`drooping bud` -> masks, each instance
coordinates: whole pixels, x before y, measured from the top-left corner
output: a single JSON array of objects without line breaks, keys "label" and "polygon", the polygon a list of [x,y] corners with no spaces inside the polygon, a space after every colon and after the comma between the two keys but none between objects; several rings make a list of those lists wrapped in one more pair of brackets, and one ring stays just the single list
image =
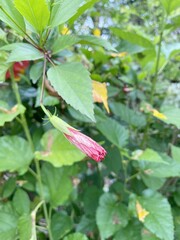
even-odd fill
[{"label": "drooping bud", "polygon": [[84,153],[88,156],[93,159],[97,162],[103,160],[107,153],[105,149],[92,139],[89,137],[83,134],[79,131],[68,124],[61,119],[56,116],[51,114],[42,104],[41,107],[47,116],[48,116],[49,120],[55,128],[62,132],[67,139]]},{"label": "drooping bud", "polygon": [[71,135],[65,134],[64,134],[68,140],[83,152],[88,156],[98,162],[102,160],[103,160],[107,153],[105,149],[92,139],[89,137],[83,134],[79,131],[75,129],[71,128],[69,128],[69,130],[71,133]]}]

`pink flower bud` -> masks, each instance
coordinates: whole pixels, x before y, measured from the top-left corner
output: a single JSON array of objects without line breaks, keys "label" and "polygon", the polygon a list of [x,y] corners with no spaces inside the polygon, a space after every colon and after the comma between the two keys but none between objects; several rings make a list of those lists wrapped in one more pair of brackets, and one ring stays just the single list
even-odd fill
[{"label": "pink flower bud", "polygon": [[98,162],[104,159],[105,155],[107,154],[106,150],[102,147],[96,142],[87,136],[83,134],[79,131],[75,129],[71,128],[68,128],[68,129],[71,134],[71,135],[64,133],[65,137],[73,144],[88,156],[93,159],[97,162]]},{"label": "pink flower bud", "polygon": [[93,140],[87,136],[83,134],[79,131],[72,127],[61,119],[54,115],[51,115],[51,114],[41,103],[41,107],[46,115],[47,115],[50,121],[55,128],[62,132],[67,139],[84,153],[91,158],[98,162],[104,159],[105,155],[107,154],[106,150]]}]

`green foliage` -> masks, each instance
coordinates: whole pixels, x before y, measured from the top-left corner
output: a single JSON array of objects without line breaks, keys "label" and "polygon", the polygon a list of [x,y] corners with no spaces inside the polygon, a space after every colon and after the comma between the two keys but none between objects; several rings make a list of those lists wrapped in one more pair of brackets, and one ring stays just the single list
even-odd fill
[{"label": "green foliage", "polygon": [[116,51],[114,47],[107,41],[94,36],[86,36],[81,35],[77,36],[73,35],[65,35],[61,36],[55,40],[53,46],[52,45],[52,50],[54,54],[59,52],[73,45],[78,43],[90,45],[95,45],[103,47],[110,51]]},{"label": "green foliage", "polygon": [[9,54],[8,62],[20,61],[29,60],[35,60],[43,58],[43,53],[38,50],[33,46],[29,44],[24,43],[23,45],[22,42],[19,46],[17,45],[16,44],[16,48],[12,51],[10,55]]},{"label": "green foliage", "polygon": [[21,215],[30,213],[30,201],[28,196],[26,192],[20,189],[17,189],[17,190],[14,195],[13,199],[13,203],[12,201],[15,210],[18,214],[18,215],[22,216]]},{"label": "green foliage", "polygon": [[37,32],[41,34],[44,29],[47,25],[49,21],[50,14],[47,4],[45,0],[36,1],[32,0],[24,0],[26,1],[15,0],[14,3],[16,8],[22,15],[34,28]]},{"label": "green foliage", "polygon": [[128,107],[120,103],[114,102],[110,104],[112,112],[115,114],[115,115],[121,117],[119,118],[128,124],[137,127],[142,127],[146,125],[146,119],[144,115],[140,112],[136,111],[134,111]]},{"label": "green foliage", "polygon": [[16,236],[17,228],[17,223],[18,225],[17,218],[14,214],[10,213],[7,213],[3,211],[0,211],[0,237],[1,239],[5,239],[14,240]]},{"label": "green foliage", "polygon": [[13,29],[19,33],[19,34],[24,35],[25,31],[25,23],[23,18],[19,13],[17,9],[15,7],[12,0],[6,0],[8,1],[1,0],[0,3],[0,19],[8,25]]},{"label": "green foliage", "polygon": [[119,37],[133,44],[135,44],[144,48],[144,50],[151,50],[154,54],[155,56],[155,50],[154,46],[150,40],[138,34],[131,32],[124,31],[120,29],[116,28],[112,28],[111,30],[112,30],[114,34],[115,34]]},{"label": "green foliage", "polygon": [[76,234],[71,234],[68,236],[63,239],[65,240],[87,240],[88,238],[84,235],[80,233],[74,233]]},{"label": "green foliage", "polygon": [[128,137],[128,130],[123,126],[116,121],[109,118],[107,118],[107,119],[103,121],[97,122],[97,129],[101,131],[104,136],[111,142],[115,145],[120,148],[124,147],[127,143]]},{"label": "green foliage", "polygon": [[23,215],[19,218],[18,223],[18,228],[19,236],[20,240],[24,240],[29,239],[35,240],[36,238],[34,237],[33,239],[32,234],[32,219],[30,215]]},{"label": "green foliage", "polygon": [[[93,108],[92,89],[91,84],[91,80],[89,76],[89,72],[84,68],[82,64],[78,63],[67,63],[62,65],[50,68],[47,73],[48,77],[48,78],[53,86],[57,91],[60,96],[69,104],[79,111],[87,116],[92,120],[94,120]],[[81,73],[80,75],[78,74]]]},{"label": "green foliage", "polygon": [[52,230],[52,232],[54,240],[56,240],[60,239],[69,232],[70,232],[73,227],[73,224],[71,219],[66,213],[62,212],[61,213],[57,213],[52,216],[51,226]]},{"label": "green foliage", "polygon": [[142,153],[140,150],[140,153],[139,153],[138,149],[136,153],[132,153],[134,154],[133,158],[139,160],[147,161],[152,162],[157,162],[166,163],[158,153],[151,149],[145,149]]},{"label": "green foliage", "polygon": [[43,151],[37,152],[35,153],[37,159],[41,159],[45,161],[49,162],[55,166],[56,167],[71,165],[76,162],[81,160],[84,158],[84,154],[81,152],[74,146],[70,143],[68,141],[63,135],[63,134],[58,131],[54,129],[47,132],[46,132],[41,141],[43,147]]},{"label": "green foliage", "polygon": [[107,194],[102,195],[100,199],[100,204],[97,210],[97,216],[96,214],[97,224],[100,232],[101,238],[101,239],[105,239],[109,237],[118,231],[119,228],[124,227],[127,225],[128,221],[128,216],[126,207],[123,204],[119,203],[118,204],[117,198],[115,195],[106,193]]},{"label": "green foliage", "polygon": [[162,112],[166,117],[167,118],[163,121],[169,124],[173,124],[174,125],[178,128],[180,128],[180,121],[179,123],[180,115],[180,109],[173,106],[165,106],[167,107],[163,107]]},{"label": "green foliage", "polygon": [[1,149],[0,154],[0,170],[3,171],[17,171],[22,174],[22,173],[26,172],[33,158],[33,153],[27,141],[20,137],[16,136],[5,136],[0,138],[0,145]]},{"label": "green foliage", "polygon": [[114,240],[120,240],[118,239],[124,240],[128,240],[130,239],[137,240],[141,239],[141,233],[140,229],[141,229],[139,224],[137,223],[129,223],[126,227],[119,230],[113,239]]},{"label": "green foliage", "polygon": [[51,16],[50,21],[50,27],[54,27],[64,23],[68,20],[74,15],[75,15],[82,2],[82,0],[73,0],[75,1],[67,0],[63,1],[55,0],[53,5],[52,8]]},{"label": "green foliage", "polygon": [[173,11],[177,9],[179,6],[180,8],[180,3],[179,2],[175,0],[170,0],[172,1],[168,0],[161,0],[161,2],[164,8],[167,13],[168,14],[169,14]]},{"label": "green foliage", "polygon": [[17,105],[13,107],[15,108],[9,109],[9,108],[5,102],[1,102],[1,106],[3,106],[2,111],[0,113],[0,126],[5,126],[3,125],[7,122],[11,122],[14,119],[20,114],[24,113],[25,111],[25,109],[23,105]]},{"label": "green foliage", "polygon": [[64,204],[67,200],[69,196],[72,191],[72,184],[70,178],[71,173],[69,170],[69,168],[55,168],[51,165],[47,164],[44,164],[42,170],[42,181],[44,188],[44,193],[46,196],[46,200],[49,201],[53,208],[59,205]]},{"label": "green foliage", "polygon": [[179,55],[180,49],[178,32],[180,4],[175,0],[130,1],[67,0],[0,0],[0,199],[0,239],[5,240],[88,240],[106,239],[119,240],[180,240],[180,179],[180,151],[179,130],[180,126],[179,69]]},{"label": "green foliage", "polygon": [[166,198],[163,198],[160,194],[156,193],[157,194],[148,195],[144,197],[139,197],[138,200],[142,205],[149,213],[145,219],[144,224],[147,229],[148,229],[158,237],[161,239],[170,240],[174,239],[173,228],[173,222],[170,205],[169,204]]}]

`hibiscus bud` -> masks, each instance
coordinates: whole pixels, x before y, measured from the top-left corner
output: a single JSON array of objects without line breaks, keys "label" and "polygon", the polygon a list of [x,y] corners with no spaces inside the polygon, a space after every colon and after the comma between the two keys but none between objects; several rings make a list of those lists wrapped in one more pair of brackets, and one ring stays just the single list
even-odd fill
[{"label": "hibiscus bud", "polygon": [[132,91],[132,88],[129,88],[126,84],[123,88],[123,92],[126,93],[130,93],[128,92]]},{"label": "hibiscus bud", "polygon": [[[19,62],[15,62],[13,65],[13,71],[15,79],[18,80],[20,79],[20,74],[23,74],[25,70],[29,65],[29,61],[23,61]],[[6,73],[6,79],[8,79],[12,76],[10,76],[10,72],[9,69]]]},{"label": "hibiscus bud", "polygon": [[103,147],[102,147],[96,142],[89,137],[83,134],[79,131],[76,129],[72,127],[61,119],[56,116],[51,114],[42,104],[41,107],[47,116],[48,116],[49,120],[55,128],[62,132],[67,139],[84,153],[91,158],[98,162],[104,159],[105,156],[107,152],[106,151]]},{"label": "hibiscus bud", "polygon": [[72,135],[64,134],[67,139],[78,148],[88,156],[98,162],[104,159],[104,158],[106,154],[107,153],[105,149],[92,139],[89,137],[83,134],[79,131],[73,128],[68,128],[71,134]]}]

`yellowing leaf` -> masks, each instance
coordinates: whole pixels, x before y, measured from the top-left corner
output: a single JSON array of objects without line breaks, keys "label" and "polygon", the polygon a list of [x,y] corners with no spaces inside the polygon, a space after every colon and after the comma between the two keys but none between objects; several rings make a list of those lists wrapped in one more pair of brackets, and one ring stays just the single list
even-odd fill
[{"label": "yellowing leaf", "polygon": [[61,30],[61,34],[64,35],[69,35],[70,33],[70,31],[68,27],[64,26]]},{"label": "yellowing leaf", "polygon": [[96,27],[93,31],[93,35],[97,36],[97,37],[101,36],[101,30],[97,28]]},{"label": "yellowing leaf", "polygon": [[149,213],[148,211],[147,211],[143,208],[142,207],[138,201],[136,201],[136,209],[139,221],[144,222],[145,218]]},{"label": "yellowing leaf", "polygon": [[96,81],[92,81],[93,89],[93,96],[94,102],[103,103],[108,113],[110,112],[109,109],[107,99],[108,99],[107,92],[106,83],[101,83]]},{"label": "yellowing leaf", "polygon": [[121,52],[119,53],[111,53],[111,56],[114,57],[124,57],[129,53],[125,52]]},{"label": "yellowing leaf", "polygon": [[162,120],[166,120],[168,118],[166,116],[155,109],[152,109],[152,112],[153,116],[157,118]]}]

